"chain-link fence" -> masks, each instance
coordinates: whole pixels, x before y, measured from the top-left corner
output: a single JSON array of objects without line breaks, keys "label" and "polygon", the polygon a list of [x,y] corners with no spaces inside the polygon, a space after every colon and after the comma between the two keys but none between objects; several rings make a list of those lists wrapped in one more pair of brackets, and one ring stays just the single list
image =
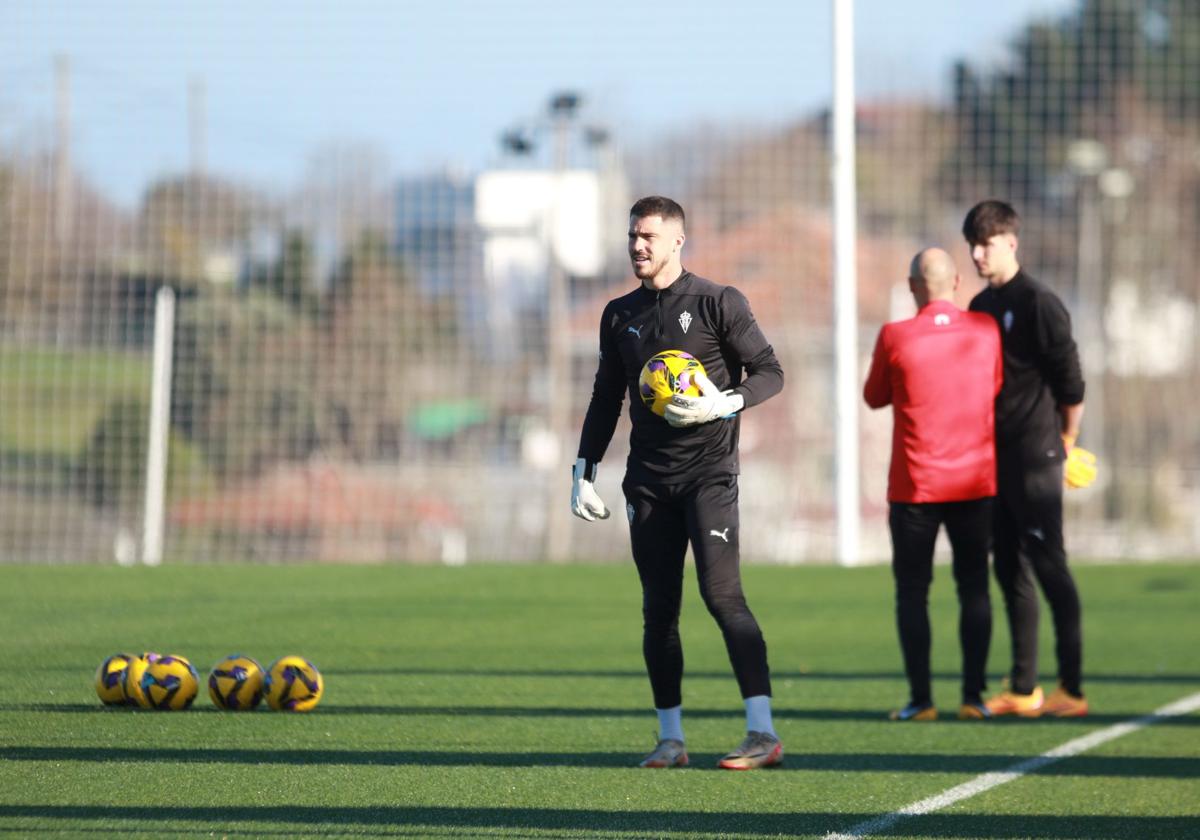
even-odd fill
[{"label": "chain-link fence", "polygon": [[[109,198],[73,160],[62,134],[28,132],[21,109],[0,110],[0,561],[53,563],[157,560],[146,530],[161,527],[166,562],[342,562],[612,559],[627,557],[627,536],[620,524],[584,525],[569,517],[569,470],[595,367],[596,327],[604,303],[632,287],[624,245],[628,205],[641,194],[666,193],[681,201],[690,217],[686,267],[744,290],[787,372],[784,393],[743,416],[743,518],[747,558],[775,562],[828,561],[835,546],[829,115],[818,110],[750,128],[745,120],[646,140],[591,121],[585,92],[552,97],[543,120],[505,134],[498,164],[480,172],[435,171],[394,178],[371,152],[347,147],[324,153],[298,188],[268,188],[207,172],[198,159],[185,174],[159,176],[129,206]],[[1200,8],[1186,0],[1085,0],[1066,13],[1022,28],[1003,63],[965,61],[945,69],[947,97],[872,92],[858,100],[858,259],[861,371],[881,322],[910,313],[905,276],[910,255],[929,243],[949,247],[964,273],[963,306],[979,287],[958,230],[967,207],[983,197],[1006,197],[1023,213],[1020,260],[1067,301],[1084,359],[1088,396],[1082,443],[1101,455],[1101,481],[1068,497],[1068,540],[1075,557],[1194,556],[1200,544],[1197,324],[1200,205]],[[887,557],[884,493],[891,416],[863,408],[861,453],[864,556]],[[623,419],[600,473],[599,493],[617,503],[629,428]],[[153,490],[158,465],[150,432],[156,386],[167,418],[162,493]],[[156,296],[174,291],[173,335],[155,364]],[[70,81],[71,66],[45,67],[48,96]],[[164,119],[152,108],[129,119]]]}]

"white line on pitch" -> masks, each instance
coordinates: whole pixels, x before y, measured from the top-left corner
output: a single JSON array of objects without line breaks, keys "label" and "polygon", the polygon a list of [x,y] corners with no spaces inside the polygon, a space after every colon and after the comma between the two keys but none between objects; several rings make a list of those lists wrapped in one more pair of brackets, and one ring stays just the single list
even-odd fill
[{"label": "white line on pitch", "polygon": [[1063,759],[1078,755],[1095,747],[1171,717],[1187,714],[1200,709],[1200,693],[1196,693],[1162,707],[1148,715],[1110,726],[1072,740],[1032,758],[1020,762],[1000,771],[982,774],[971,780],[941,793],[918,801],[892,812],[863,822],[845,831],[825,835],[824,840],[858,840],[888,829],[905,818],[931,813],[1021,777]]}]

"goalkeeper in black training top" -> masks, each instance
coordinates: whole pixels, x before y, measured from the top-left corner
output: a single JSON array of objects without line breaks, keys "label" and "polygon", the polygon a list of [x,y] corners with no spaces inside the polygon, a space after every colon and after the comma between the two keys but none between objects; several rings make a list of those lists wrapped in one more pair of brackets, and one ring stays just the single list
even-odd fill
[{"label": "goalkeeper in black training top", "polygon": [[[725,769],[752,769],[781,763],[784,751],[771,720],[769,667],[762,633],[743,596],[739,571],[738,454],[739,413],[780,392],[784,380],[781,367],[739,290],[691,274],[681,267],[681,250],[686,239],[684,210],[672,199],[656,196],[641,199],[631,208],[628,247],[638,288],[606,305],[600,324],[600,358],[573,474],[572,511],[587,521],[609,517],[594,488],[596,469],[613,435],[625,394],[630,397],[631,439],[624,490],[634,560],[642,584],[644,629],[643,650],[659,721],[659,741],[641,767],[681,767],[688,763],[681,721],[683,658],[678,627],[686,549],[691,543],[702,598],[721,629],[746,708],[747,735],[739,747],[719,761]],[[706,372],[695,377],[701,396],[674,396],[659,417],[640,399],[638,381],[643,365],[655,354],[671,349],[688,352],[702,363]]]},{"label": "goalkeeper in black training top", "polygon": [[[1026,274],[1016,260],[1020,220],[1015,210],[1005,202],[990,200],[976,205],[964,220],[963,231],[979,274],[989,284],[970,303],[970,310],[991,314],[1000,325],[1003,360],[1003,384],[995,405],[998,492],[994,508],[994,571],[1004,596],[1012,644],[1012,668],[1008,687],[985,703],[992,714],[1083,716],[1089,709],[1082,690],[1081,604],[1075,583],[1068,568],[1063,536],[1063,486],[1084,487],[1095,478],[1095,457],[1075,445],[1084,408],[1084,382],[1068,313],[1059,298],[1047,287]],[[1037,684],[1039,601],[1035,578],[1049,602],[1055,630],[1059,685],[1048,697]]]}]

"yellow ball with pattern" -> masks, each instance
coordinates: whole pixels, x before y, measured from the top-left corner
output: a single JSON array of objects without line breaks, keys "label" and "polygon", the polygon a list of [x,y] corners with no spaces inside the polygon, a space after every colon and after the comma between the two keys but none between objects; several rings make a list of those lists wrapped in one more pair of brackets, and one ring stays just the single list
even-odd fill
[{"label": "yellow ball with pattern", "polygon": [[650,358],[644,365],[639,376],[639,394],[642,401],[653,413],[661,417],[673,397],[679,395],[693,397],[700,396],[701,392],[695,383],[695,375],[706,373],[700,361],[687,352],[675,349],[661,352]]},{"label": "yellow ball with pattern", "polygon": [[266,701],[271,709],[283,711],[306,712],[314,708],[319,702],[323,694],[324,684],[323,678],[316,666],[303,657],[295,655],[288,655],[276,660],[268,669],[265,684]]},{"label": "yellow ball with pattern", "polygon": [[143,708],[167,711],[188,709],[197,696],[199,688],[199,678],[195,669],[186,658],[178,655],[166,655],[147,661],[137,682],[138,691],[137,702]]},{"label": "yellow ball with pattern", "polygon": [[226,657],[213,666],[208,678],[209,695],[213,703],[220,708],[232,711],[244,711],[253,710],[262,700],[264,696],[265,672],[259,663],[252,658],[241,654],[233,654]]},{"label": "yellow ball with pattern", "polygon": [[128,705],[134,702],[126,693],[126,678],[130,663],[139,658],[136,654],[118,653],[107,658],[101,663],[96,672],[94,681],[95,689],[100,700],[106,705],[121,706]]},{"label": "yellow ball with pattern", "polygon": [[154,652],[144,652],[139,656],[135,656],[129,663],[124,676],[124,688],[128,705],[145,708],[149,707],[141,691],[141,680],[149,663],[156,661],[161,658],[161,654]]}]

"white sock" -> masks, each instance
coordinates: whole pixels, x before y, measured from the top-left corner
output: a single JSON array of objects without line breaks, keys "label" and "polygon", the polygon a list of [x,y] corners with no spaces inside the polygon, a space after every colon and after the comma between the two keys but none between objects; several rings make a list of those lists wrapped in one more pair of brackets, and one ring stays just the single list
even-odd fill
[{"label": "white sock", "polygon": [[682,726],[682,706],[676,706],[668,709],[656,708],[659,726],[659,739],[672,739],[680,741],[684,741]]},{"label": "white sock", "polygon": [[770,697],[766,695],[758,695],[744,699],[747,719],[747,731],[761,732],[776,735],[773,725],[770,703]]}]

